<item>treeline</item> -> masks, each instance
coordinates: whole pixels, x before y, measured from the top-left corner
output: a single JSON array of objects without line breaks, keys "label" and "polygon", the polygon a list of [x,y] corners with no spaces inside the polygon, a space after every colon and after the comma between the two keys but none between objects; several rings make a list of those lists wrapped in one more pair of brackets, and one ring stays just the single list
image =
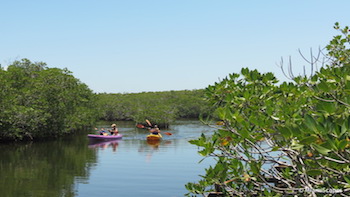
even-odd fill
[{"label": "treeline", "polygon": [[204,99],[204,89],[199,90],[188,90],[176,91],[154,92],[148,92],[124,94],[98,94],[98,108],[100,112],[100,119],[109,121],[116,120],[132,120],[138,123],[145,122],[145,118],[149,120],[153,123],[157,124],[163,127],[167,127],[172,122],[176,119],[183,118],[197,118],[201,115],[206,116],[211,111],[207,103]]},{"label": "treeline", "polygon": [[23,59],[20,61],[15,61],[5,69],[0,67],[0,82],[1,86],[0,93],[0,141],[8,140],[34,139],[38,138],[55,137],[93,124],[97,118],[96,107],[96,95],[84,84],[77,79],[66,69],[52,68],[48,68],[44,62],[37,62],[34,63],[27,59]]},{"label": "treeline", "polygon": [[50,68],[43,62],[32,62],[26,58],[19,61],[15,61],[5,69],[0,66],[0,141],[11,140],[27,140],[40,139],[50,137],[55,137],[73,132],[80,129],[94,125],[97,120],[105,120],[109,121],[120,120],[130,120],[139,123],[143,123],[147,119],[154,123],[162,127],[166,127],[177,118],[198,118],[200,115],[207,116],[210,110],[205,100],[203,100],[204,94],[204,90],[191,90],[159,92],[149,92],[125,94],[94,94],[86,85],[75,78],[68,69]]}]

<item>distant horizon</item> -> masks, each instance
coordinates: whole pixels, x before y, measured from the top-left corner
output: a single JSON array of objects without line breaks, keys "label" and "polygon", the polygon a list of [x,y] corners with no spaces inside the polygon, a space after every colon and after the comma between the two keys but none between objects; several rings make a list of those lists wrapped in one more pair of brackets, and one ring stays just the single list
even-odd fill
[{"label": "distant horizon", "polygon": [[200,90],[204,90],[207,88],[203,88],[199,89],[191,89],[175,90],[171,90],[155,91],[151,91],[135,92],[116,92],[118,93],[110,92],[111,93],[103,92],[93,92],[96,94],[133,94],[148,93],[153,93],[166,92],[170,92],[175,91],[173,92],[182,91],[193,91]]}]

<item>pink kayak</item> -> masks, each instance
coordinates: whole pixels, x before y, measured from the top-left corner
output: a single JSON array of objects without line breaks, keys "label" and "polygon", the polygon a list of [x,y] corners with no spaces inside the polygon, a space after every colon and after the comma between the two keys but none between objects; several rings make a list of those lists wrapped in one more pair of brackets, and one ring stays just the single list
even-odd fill
[{"label": "pink kayak", "polygon": [[112,135],[100,135],[92,134],[88,134],[88,138],[93,139],[112,139],[110,140],[115,139],[120,139],[122,138],[122,134]]}]

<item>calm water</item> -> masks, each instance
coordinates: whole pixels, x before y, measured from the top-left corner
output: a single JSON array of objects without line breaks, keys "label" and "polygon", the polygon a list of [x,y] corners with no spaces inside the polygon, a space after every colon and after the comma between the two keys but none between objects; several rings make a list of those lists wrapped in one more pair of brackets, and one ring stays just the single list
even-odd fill
[{"label": "calm water", "polygon": [[[199,175],[204,173],[204,169],[212,163],[210,159],[197,163],[203,158],[197,154],[197,147],[187,142],[192,139],[196,139],[202,133],[210,135],[213,130],[201,124],[197,121],[179,121],[168,130],[163,130],[174,134],[170,136],[163,135],[163,140],[158,143],[149,143],[144,139],[148,132],[142,129],[137,129],[132,122],[117,122],[119,130],[123,135],[123,139],[104,143],[92,143],[87,139],[86,134],[78,134],[69,138],[50,142],[33,143],[10,145],[0,145],[0,196],[12,197],[25,196],[31,197],[44,196],[78,196],[83,197],[102,196],[106,197],[113,196],[137,196],[168,197],[183,196],[187,191],[184,186],[188,182],[193,182],[200,179]],[[97,125],[98,128],[108,128],[111,123]]]}]

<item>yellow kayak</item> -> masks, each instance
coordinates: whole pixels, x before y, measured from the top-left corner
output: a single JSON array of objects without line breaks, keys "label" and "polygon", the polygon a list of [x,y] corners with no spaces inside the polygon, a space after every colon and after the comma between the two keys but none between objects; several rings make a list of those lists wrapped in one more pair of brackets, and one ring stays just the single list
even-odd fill
[{"label": "yellow kayak", "polygon": [[151,134],[147,135],[147,140],[158,140],[162,139],[162,136],[159,132],[159,134]]}]

